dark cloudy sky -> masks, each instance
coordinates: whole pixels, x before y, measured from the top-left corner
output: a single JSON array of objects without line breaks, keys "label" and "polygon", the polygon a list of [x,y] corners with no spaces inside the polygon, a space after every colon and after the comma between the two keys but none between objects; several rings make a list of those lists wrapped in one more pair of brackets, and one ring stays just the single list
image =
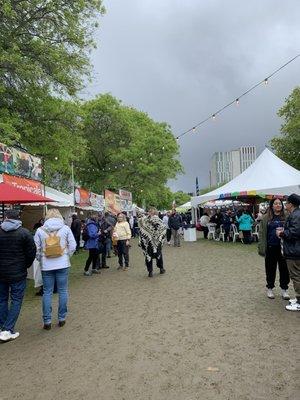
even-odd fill
[{"label": "dark cloudy sky", "polygon": [[[92,55],[95,81],[87,87],[86,96],[91,97],[98,93],[110,92],[124,102],[146,112],[155,120],[168,122],[171,126],[175,136],[195,124],[262,79],[288,60],[300,52],[300,0],[105,0],[107,13],[101,20],[101,26],[96,35],[98,48]],[[180,158],[186,173],[170,183],[173,190],[195,191],[195,177],[198,176],[201,188],[207,186],[209,181],[209,159],[215,151],[229,150],[242,145],[256,145],[259,153],[272,137],[279,133],[281,121],[275,114],[295,86],[300,84],[300,57],[272,79],[266,87],[262,86],[241,100],[239,107],[234,106],[200,128],[197,133],[185,136],[180,142]]]}]

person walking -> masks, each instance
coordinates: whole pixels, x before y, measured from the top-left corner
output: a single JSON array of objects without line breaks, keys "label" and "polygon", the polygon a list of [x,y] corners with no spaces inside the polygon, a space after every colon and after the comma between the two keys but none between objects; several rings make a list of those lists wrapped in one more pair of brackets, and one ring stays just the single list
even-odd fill
[{"label": "person walking", "polygon": [[45,222],[43,226],[37,230],[34,238],[37,250],[37,260],[40,261],[43,281],[43,297],[42,301],[44,329],[50,331],[52,324],[52,298],[55,282],[57,283],[58,301],[58,321],[59,327],[64,326],[66,321],[68,301],[68,279],[70,264],[70,258],[76,250],[76,242],[71,230],[64,222],[63,218],[58,209],[49,209],[45,217]]},{"label": "person walking", "polygon": [[242,231],[243,235],[243,237],[242,242],[245,244],[251,244],[251,237],[252,225],[254,222],[253,218],[251,216],[247,210],[243,210],[242,215],[239,217],[237,217],[237,221],[239,224],[239,231]]},{"label": "person walking", "polygon": [[204,239],[207,239],[209,230],[208,227],[209,221],[210,223],[210,218],[207,213],[208,212],[204,212],[202,216],[200,218],[199,222],[203,230]]},{"label": "person walking", "polygon": [[[129,250],[131,235],[131,231],[130,226],[126,219],[126,217],[123,213],[119,213],[117,218],[117,222],[114,229],[114,234],[113,234],[117,241],[117,249],[118,255],[119,265],[118,269],[121,269],[125,271],[129,268]],[[123,266],[125,262],[125,267]]]},{"label": "person walking", "polygon": [[[84,276],[89,276],[93,273],[98,273],[100,272],[97,267],[99,264],[99,237],[100,239],[98,220],[98,214],[95,212],[90,215],[90,217],[86,223],[83,234],[83,239],[85,242],[84,248],[89,251],[89,255],[85,265],[84,272]],[[92,263],[92,271],[89,270]]]},{"label": "person walking", "polygon": [[111,249],[111,236],[113,228],[108,219],[105,215],[101,214],[98,223],[100,232],[99,243],[99,249],[100,255],[99,260],[100,268],[109,268],[106,263],[106,259]]},{"label": "person walking", "polygon": [[165,224],[161,220],[158,216],[158,212],[156,209],[151,207],[148,212],[147,216],[140,218],[139,222],[140,230],[140,237],[139,244],[143,252],[145,257],[145,261],[148,272],[148,277],[153,277],[153,259],[156,259],[157,266],[160,270],[160,275],[165,273],[163,262],[162,249],[167,229]]},{"label": "person walking", "polygon": [[18,210],[10,210],[5,213],[5,218],[0,228],[0,341],[5,342],[16,339],[20,335],[14,329],[21,310],[26,287],[27,270],[32,264],[35,258],[36,253],[36,249],[33,238],[29,231],[23,228]]},{"label": "person walking", "polygon": [[286,305],[286,310],[291,311],[300,311],[300,208],[299,210],[300,202],[300,196],[296,194],[293,194],[288,197],[286,204],[286,208],[289,214],[283,229],[277,229],[277,236],[283,239],[283,254],[286,259],[290,277],[293,283],[296,299],[290,300],[290,304]]},{"label": "person walking", "polygon": [[171,214],[169,218],[169,227],[171,230],[174,242],[174,247],[180,247],[180,235],[179,230],[181,226],[181,218],[179,214],[177,214],[176,209],[174,209]]},{"label": "person walking", "polygon": [[268,212],[263,217],[260,223],[259,232],[259,237],[258,250],[259,254],[265,258],[265,267],[266,277],[267,297],[274,300],[275,296],[273,291],[275,284],[277,265],[279,269],[279,279],[281,291],[281,295],[284,300],[289,300],[288,288],[289,280],[289,274],[286,261],[282,254],[280,239],[277,237],[276,232],[277,228],[283,228],[286,218],[286,216],[282,200],[278,198],[275,198],[270,201]]},{"label": "person walking", "polygon": [[73,214],[72,217],[71,230],[75,239],[77,245],[76,246],[76,251],[75,253],[79,251],[80,247],[81,228],[81,222],[77,214]]},{"label": "person walking", "polygon": [[171,237],[172,233],[171,232],[171,228],[169,226],[169,222],[170,212],[168,212],[163,216],[162,221],[166,228],[166,235],[167,243],[170,247],[171,243]]}]

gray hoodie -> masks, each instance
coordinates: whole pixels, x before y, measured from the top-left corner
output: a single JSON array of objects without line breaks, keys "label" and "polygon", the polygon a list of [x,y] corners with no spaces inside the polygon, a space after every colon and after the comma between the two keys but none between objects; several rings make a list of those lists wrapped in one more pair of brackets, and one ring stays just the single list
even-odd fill
[{"label": "gray hoodie", "polygon": [[20,227],[22,226],[22,222],[19,220],[7,219],[6,218],[2,224],[1,223],[1,227],[4,231],[8,232],[11,231],[16,230]]}]

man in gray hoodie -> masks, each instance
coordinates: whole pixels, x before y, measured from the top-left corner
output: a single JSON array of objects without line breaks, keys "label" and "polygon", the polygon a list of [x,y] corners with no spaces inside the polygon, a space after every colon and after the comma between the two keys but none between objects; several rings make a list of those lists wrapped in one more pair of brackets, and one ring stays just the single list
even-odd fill
[{"label": "man in gray hoodie", "polygon": [[5,215],[5,219],[0,228],[0,341],[4,342],[16,339],[20,333],[13,331],[21,310],[22,302],[24,297],[26,285],[27,270],[32,264],[35,258],[36,252],[35,244],[32,236],[28,230],[23,228],[20,219],[19,212],[15,210],[8,210]]}]

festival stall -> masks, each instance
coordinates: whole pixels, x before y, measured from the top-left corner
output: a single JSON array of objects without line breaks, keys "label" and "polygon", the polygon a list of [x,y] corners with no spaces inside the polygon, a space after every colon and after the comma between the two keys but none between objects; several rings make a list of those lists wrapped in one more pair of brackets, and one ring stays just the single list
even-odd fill
[{"label": "festival stall", "polygon": [[293,193],[300,194],[300,171],[289,165],[279,158],[266,148],[256,160],[242,173],[228,183],[217,189],[203,195],[192,197],[191,201],[194,211],[194,217],[198,206],[210,200],[227,199],[239,200],[253,205],[263,201],[271,199],[275,196],[279,196],[283,198]]},{"label": "festival stall", "polygon": [[103,212],[105,207],[104,199],[103,195],[96,194],[85,189],[77,187],[74,194],[75,204],[76,211],[80,214],[80,219],[86,219],[89,213],[93,211]]}]

